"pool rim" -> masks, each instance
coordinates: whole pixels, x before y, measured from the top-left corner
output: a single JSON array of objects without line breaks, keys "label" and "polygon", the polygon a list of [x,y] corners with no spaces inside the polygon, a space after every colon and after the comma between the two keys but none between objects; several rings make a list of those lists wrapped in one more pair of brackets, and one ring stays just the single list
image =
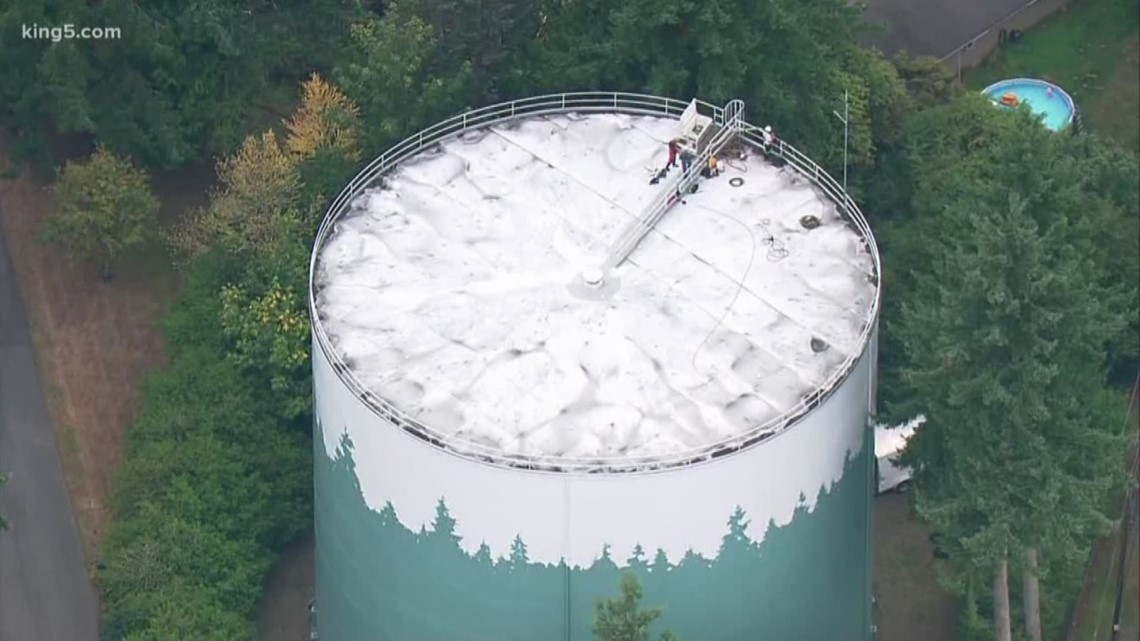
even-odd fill
[{"label": "pool rim", "polygon": [[1057,84],[1042,79],[1018,77],[1001,80],[991,84],[980,92],[984,95],[997,103],[996,93],[1005,87],[1016,84],[1025,85],[1025,84],[1043,86],[1054,89],[1067,102],[1069,109],[1069,114],[1064,124],[1059,128],[1052,131],[1063,132],[1072,126],[1077,114],[1077,108],[1075,102],[1069,93]]}]

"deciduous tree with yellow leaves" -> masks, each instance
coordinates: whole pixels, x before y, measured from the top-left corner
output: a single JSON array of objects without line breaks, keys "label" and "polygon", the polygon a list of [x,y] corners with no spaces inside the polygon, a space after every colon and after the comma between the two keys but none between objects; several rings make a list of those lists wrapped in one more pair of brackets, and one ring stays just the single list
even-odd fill
[{"label": "deciduous tree with yellow leaves", "polygon": [[207,208],[193,215],[171,235],[170,241],[180,258],[190,258],[219,245],[225,251],[246,255],[262,254],[289,234],[292,222],[312,219],[323,207],[323,200],[315,190],[310,174],[320,175],[323,164],[333,163],[339,180],[343,181],[345,168],[357,162],[357,106],[335,87],[314,73],[304,84],[301,105],[285,123],[287,134],[283,141],[272,131],[248,137],[238,151],[218,163],[217,172],[223,187],[213,194]]},{"label": "deciduous tree with yellow leaves", "polygon": [[193,257],[213,249],[239,258],[244,267],[240,276],[222,288],[220,319],[231,357],[244,369],[265,381],[283,418],[290,421],[304,414],[310,399],[308,357],[309,328],[305,293],[307,257],[312,240],[312,225],[323,211],[329,190],[323,189],[323,176],[339,186],[358,159],[358,107],[334,86],[315,73],[302,86],[302,103],[284,123],[286,134],[282,139],[270,131],[247,139],[239,151],[218,163],[218,174],[223,187],[213,195],[208,207],[174,234],[172,241],[182,257]]}]

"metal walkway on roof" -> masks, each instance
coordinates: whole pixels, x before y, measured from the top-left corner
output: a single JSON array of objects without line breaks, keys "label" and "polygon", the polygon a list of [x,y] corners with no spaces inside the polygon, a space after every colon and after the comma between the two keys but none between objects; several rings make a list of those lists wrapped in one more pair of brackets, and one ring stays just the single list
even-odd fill
[{"label": "metal walkway on roof", "polygon": [[[683,194],[695,184],[710,158],[718,154],[733,141],[744,126],[743,116],[744,104],[742,100],[732,100],[726,105],[720,122],[713,121],[709,123],[711,134],[707,142],[701,143],[699,138],[693,140],[696,147],[696,157],[686,170],[675,176],[666,176],[658,196],[645,207],[639,216],[625,228],[611,247],[606,260],[601,266],[599,275],[603,278],[614,268],[622,264]],[[695,102],[692,107],[695,113]]]}]

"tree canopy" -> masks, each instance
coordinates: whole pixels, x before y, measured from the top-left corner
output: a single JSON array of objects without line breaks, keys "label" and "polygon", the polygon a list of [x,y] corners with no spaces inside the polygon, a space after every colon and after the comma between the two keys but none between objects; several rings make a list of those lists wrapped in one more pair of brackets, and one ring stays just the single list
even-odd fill
[{"label": "tree canopy", "polygon": [[[635,573],[626,571],[621,575],[620,588],[620,597],[610,600],[599,600],[595,606],[594,625],[593,629],[598,641],[649,641],[651,624],[662,615],[664,609],[658,608],[643,609],[641,606],[642,590]],[[669,632],[665,632],[660,637],[661,641],[676,641],[676,637]]]},{"label": "tree canopy", "polygon": [[[1112,176],[1097,178],[1099,153],[1085,148],[1097,141],[1075,141],[1053,135],[1026,114],[997,111],[983,99],[968,95],[913,117],[910,146],[914,177],[912,217],[886,225],[882,238],[889,268],[884,280],[895,293],[885,311],[883,391],[893,418],[921,411],[928,419],[909,445],[906,457],[916,468],[916,508],[941,536],[951,561],[950,583],[964,595],[990,582],[996,567],[1024,568],[1021,555],[1042,553],[1040,572],[1071,576],[1075,550],[1084,550],[1108,525],[1106,498],[1121,479],[1120,455],[1126,445],[1114,412],[1120,399],[1106,390],[1106,348],[1117,343],[1135,317],[1134,294],[1096,247],[1112,232],[1132,218],[1127,199],[1088,189]],[[1074,585],[1065,585],[1066,598],[1043,603],[1043,616],[1054,629],[1065,615]]]},{"label": "tree canopy", "polygon": [[[392,0],[205,0],[198,2],[33,0],[0,6],[0,34],[18,34],[24,24],[116,27],[116,40],[12,39],[0,54],[0,119],[25,157],[44,157],[60,134],[80,137],[96,150],[88,161],[66,164],[55,188],[58,211],[48,222],[48,236],[109,265],[153,229],[157,207],[144,170],[215,159],[221,186],[203,209],[185,217],[168,239],[184,280],[164,327],[171,364],[148,379],[128,439],[100,581],[109,608],[106,637],[115,640],[253,638],[252,611],[272,553],[311,521],[309,321],[306,274],[317,220],[362,161],[443,117],[500,100],[553,91],[602,90],[645,92],[721,103],[742,97],[752,122],[769,125],[838,176],[847,156],[852,191],[868,214],[884,252],[881,400],[889,415],[929,417],[906,456],[917,467],[915,505],[947,542],[949,578],[971,607],[999,573],[1033,565],[1023,553],[1040,551],[1044,619],[1053,627],[1071,600],[1070,577],[1088,543],[1107,524],[1103,498],[1118,480],[1114,458],[1121,438],[1107,427],[1117,400],[1104,381],[1130,383],[1140,365],[1140,171],[1136,155],[1091,135],[1055,135],[1024,113],[1003,111],[963,89],[937,60],[902,57],[891,61],[858,43],[864,30],[859,7],[844,0],[627,0]],[[659,610],[641,608],[637,582],[623,579],[618,600],[597,604],[596,633],[606,641],[642,641]],[[630,564],[641,569],[667,563],[638,550]],[[278,123],[264,120],[295,96],[296,108]],[[841,114],[846,92],[850,109],[847,153]],[[518,561],[528,554],[520,537],[511,552]],[[445,531],[450,521],[445,507],[436,520]],[[744,527],[738,513],[729,531]]]},{"label": "tree canopy", "polygon": [[45,237],[85,257],[100,260],[104,279],[110,278],[112,264],[126,251],[140,245],[154,233],[159,203],[150,190],[149,177],[130,162],[101,147],[85,162],[68,162],[53,190],[55,211],[46,223]]}]

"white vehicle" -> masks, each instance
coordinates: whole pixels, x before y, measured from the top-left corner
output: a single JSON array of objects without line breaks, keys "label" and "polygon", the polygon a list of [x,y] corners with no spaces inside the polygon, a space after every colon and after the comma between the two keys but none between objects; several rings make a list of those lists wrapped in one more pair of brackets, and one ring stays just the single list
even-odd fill
[{"label": "white vehicle", "polygon": [[875,426],[875,449],[878,490],[879,494],[893,490],[905,490],[911,480],[912,472],[910,468],[898,464],[897,457],[901,454],[909,440],[926,418],[921,415],[910,421],[894,427],[879,425]]}]

